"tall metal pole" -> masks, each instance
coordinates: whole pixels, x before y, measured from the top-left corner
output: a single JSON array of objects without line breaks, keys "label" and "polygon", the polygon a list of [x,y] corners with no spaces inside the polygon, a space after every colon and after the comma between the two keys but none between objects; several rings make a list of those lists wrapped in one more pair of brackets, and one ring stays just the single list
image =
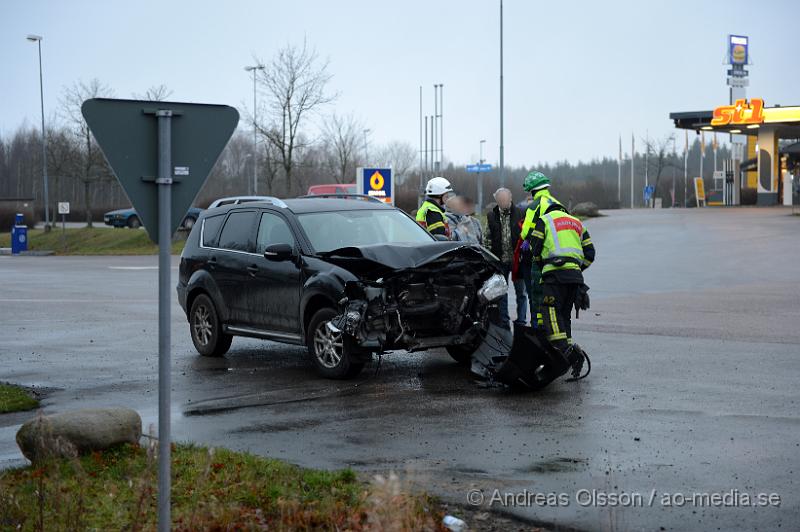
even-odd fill
[{"label": "tall metal pole", "polygon": [[618,208],[621,208],[621,186],[622,164],[622,148],[621,133],[619,136],[619,142],[618,165]]},{"label": "tall metal pole", "polygon": [[439,175],[437,144],[437,132],[436,123],[438,119],[439,110],[438,109],[438,84],[433,84],[434,92],[434,114],[432,117],[432,131],[431,135],[432,155],[432,165],[434,174]]},{"label": "tall metal pole", "polygon": [[37,35],[28,35],[27,40],[37,43],[38,51],[39,72],[40,82],[40,98],[41,118],[42,140],[42,167],[43,189],[43,197],[45,220],[45,233],[51,229],[49,211],[49,183],[47,171],[47,154],[46,137],[45,120],[43,100],[43,79],[42,58],[41,45],[42,37]]},{"label": "tall metal pole", "polygon": [[258,164],[257,157],[257,122],[256,115],[257,117],[256,84],[256,70],[254,67],[253,72],[253,99],[254,103],[253,112],[253,194],[258,195],[257,168]]},{"label": "tall metal pole", "polygon": [[257,93],[256,88],[256,70],[264,70],[264,65],[257,64],[253,66],[246,66],[245,70],[253,73],[253,100],[254,104],[253,111],[253,149],[252,153],[253,165],[253,180],[251,189],[253,195],[258,195],[257,169],[258,165],[257,156],[257,101],[256,97]]},{"label": "tall metal pole", "polygon": [[[483,203],[483,189],[482,174],[479,167],[478,171],[477,182],[477,200],[478,208],[477,212],[478,214],[482,213]],[[478,164],[481,165],[484,163],[483,156],[483,146],[486,141],[482,139],[479,144],[479,160]]]},{"label": "tall metal pole", "polygon": [[[428,117],[426,114],[425,118],[425,122],[424,127],[425,131],[424,135],[425,153],[424,157],[425,159],[425,168],[424,172],[426,180],[429,174],[428,145]],[[422,193],[424,197],[424,184]],[[422,184],[422,178],[421,181]]]},{"label": "tall metal pole", "polygon": [[630,195],[630,206],[632,210],[634,207],[634,178],[635,144],[635,140],[634,135],[632,132],[631,143],[631,172]]},{"label": "tall metal pole", "polygon": [[504,130],[503,91],[503,2],[500,0],[500,145],[499,149],[500,183],[501,187],[505,185],[504,154]]},{"label": "tall metal pole", "polygon": [[158,188],[158,207],[159,275],[158,279],[159,337],[159,398],[158,441],[159,445],[158,476],[158,532],[168,532],[171,528],[170,498],[171,490],[171,433],[170,407],[171,399],[171,355],[170,351],[171,339],[171,297],[171,189],[172,183],[171,164],[171,110],[158,110],[156,114],[158,122],[159,159],[157,184]]},{"label": "tall metal pole", "polygon": [[419,117],[420,123],[420,141],[419,164],[419,182],[418,203],[418,207],[420,207],[422,203],[424,192],[424,180],[423,157],[423,102],[422,85],[419,89],[420,103],[420,113]]},{"label": "tall metal pole", "polygon": [[685,137],[684,160],[684,189],[683,206],[686,207],[688,206],[687,202],[688,188],[688,130],[685,130]]},{"label": "tall metal pole", "polygon": [[443,164],[444,157],[443,146],[443,84],[439,84],[439,95],[440,99],[439,110],[440,117],[439,130],[440,139],[439,141],[440,159],[439,157],[440,165],[440,169]]},{"label": "tall metal pole", "polygon": [[675,207],[676,193],[675,183],[676,181],[676,172],[675,159],[677,159],[676,144],[676,140],[674,135],[672,139],[673,141],[673,169],[672,192],[672,203],[671,207]]}]

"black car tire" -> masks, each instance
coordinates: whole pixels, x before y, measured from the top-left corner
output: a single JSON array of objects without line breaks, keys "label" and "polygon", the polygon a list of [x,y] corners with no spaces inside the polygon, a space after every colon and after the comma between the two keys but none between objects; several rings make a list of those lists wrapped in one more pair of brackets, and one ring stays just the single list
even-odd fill
[{"label": "black car tire", "polygon": [[188,216],[183,220],[182,227],[187,230],[191,230],[194,225],[196,221],[195,217],[190,216]]},{"label": "black car tire", "polygon": [[470,362],[472,355],[478,347],[478,343],[474,345],[471,344],[467,345],[450,345],[445,347],[449,355],[457,362],[462,365],[466,365]]},{"label": "black car tire", "polygon": [[312,360],[319,374],[324,377],[334,379],[349,379],[359,374],[364,367],[364,363],[353,361],[351,350],[348,339],[343,337],[342,333],[335,334],[327,328],[328,322],[337,315],[336,311],[330,308],[324,308],[313,314],[306,331],[306,345]]},{"label": "black car tire", "polygon": [[136,215],[129,217],[127,221],[127,226],[132,229],[137,229],[141,227],[141,223],[140,219]]},{"label": "black car tire", "polygon": [[218,357],[223,355],[229,350],[232,340],[232,335],[224,333],[214,305],[210,298],[206,294],[201,294],[194,299],[190,311],[189,318],[191,337],[196,350],[203,356]]}]

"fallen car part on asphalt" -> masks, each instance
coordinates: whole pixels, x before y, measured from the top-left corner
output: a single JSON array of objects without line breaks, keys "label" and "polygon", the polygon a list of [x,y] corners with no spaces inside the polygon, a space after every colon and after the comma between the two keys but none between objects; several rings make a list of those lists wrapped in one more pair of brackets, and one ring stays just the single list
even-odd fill
[{"label": "fallen car part on asphalt", "polygon": [[[522,325],[515,325],[512,348],[510,354],[499,369],[493,375],[495,379],[511,387],[538,390],[543,388],[559,377],[567,373],[570,368],[580,368],[581,363],[588,358],[585,353],[579,346],[575,345],[564,354],[550,344],[541,329],[535,329]],[[571,380],[578,380],[587,376],[588,372],[581,377],[573,374]]]}]

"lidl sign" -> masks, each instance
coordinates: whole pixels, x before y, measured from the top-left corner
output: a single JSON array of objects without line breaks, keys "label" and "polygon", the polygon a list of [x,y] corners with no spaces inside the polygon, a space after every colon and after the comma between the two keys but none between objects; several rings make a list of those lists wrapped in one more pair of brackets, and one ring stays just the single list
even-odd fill
[{"label": "lidl sign", "polygon": [[359,168],[357,176],[357,189],[359,193],[370,196],[390,204],[394,204],[394,199],[392,193],[392,168]]}]

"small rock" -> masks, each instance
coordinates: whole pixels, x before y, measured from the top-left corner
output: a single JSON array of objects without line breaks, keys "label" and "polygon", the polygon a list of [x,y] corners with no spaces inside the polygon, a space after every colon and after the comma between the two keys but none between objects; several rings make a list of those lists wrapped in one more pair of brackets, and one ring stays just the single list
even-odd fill
[{"label": "small rock", "polygon": [[102,450],[124,443],[138,443],[142,433],[141,418],[135,410],[124,408],[104,408],[79,410],[37,417],[23,424],[17,433],[16,440],[24,456],[33,462],[47,457],[69,457],[89,452]]}]

